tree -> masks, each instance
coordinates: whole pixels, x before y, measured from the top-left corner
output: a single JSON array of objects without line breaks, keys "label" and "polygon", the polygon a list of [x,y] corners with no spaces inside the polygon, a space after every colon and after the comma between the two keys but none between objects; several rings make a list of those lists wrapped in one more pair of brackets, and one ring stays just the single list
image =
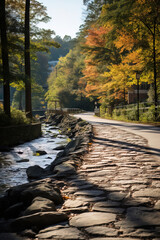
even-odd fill
[{"label": "tree", "polygon": [[6,15],[5,4],[5,0],[1,0],[0,9],[0,22],[1,40],[1,46],[2,56],[3,74],[3,81],[4,99],[4,111],[10,118],[10,78],[9,67],[8,50],[8,45],[6,24]]},{"label": "tree", "polygon": [[26,116],[30,118],[32,118],[32,109],[31,92],[31,75],[30,58],[30,0],[26,0],[25,11],[25,53],[24,51],[25,57],[25,106]]},{"label": "tree", "polygon": [[[152,72],[153,77],[152,84],[154,87],[154,94],[155,116],[156,119],[157,115],[157,101],[158,103],[157,85],[158,69],[157,67],[159,59],[159,47],[160,39],[159,35],[160,17],[160,0],[150,0],[152,1],[144,0],[116,0],[105,6],[105,8],[103,18],[103,22],[110,20],[113,24],[115,29],[124,30],[134,37],[137,41],[137,43],[131,51],[137,48],[142,48],[142,55],[145,61],[144,69],[147,76],[149,72]],[[147,82],[151,82],[149,78]]]}]

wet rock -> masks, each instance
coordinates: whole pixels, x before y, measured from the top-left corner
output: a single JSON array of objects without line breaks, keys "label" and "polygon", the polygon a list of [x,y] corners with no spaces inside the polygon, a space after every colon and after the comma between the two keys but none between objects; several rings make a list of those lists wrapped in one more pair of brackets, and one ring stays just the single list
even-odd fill
[{"label": "wet rock", "polygon": [[89,212],[87,213],[83,213],[78,215],[74,217],[70,220],[70,225],[76,227],[86,227],[98,225],[107,224],[111,222],[115,221],[116,217],[116,215],[111,213],[97,212]]},{"label": "wet rock", "polygon": [[29,159],[19,159],[21,160],[16,160],[17,163],[29,162]]},{"label": "wet rock", "polygon": [[23,199],[28,202],[34,200],[32,199],[39,196],[40,197],[46,198],[52,201],[56,204],[59,204],[63,202],[63,200],[60,194],[48,183],[41,183],[41,184],[33,186],[31,186],[25,190],[21,193]]},{"label": "wet rock", "polygon": [[80,137],[76,137],[75,139],[69,142],[65,148],[65,153],[68,154],[70,152],[74,152],[80,144],[82,142],[82,138]]},{"label": "wet rock", "polygon": [[19,154],[23,154],[23,151],[18,151],[17,153]]},{"label": "wet rock", "polygon": [[64,221],[66,221],[68,218],[66,214],[61,212],[39,212],[41,213],[36,213],[31,215],[23,216],[16,219],[11,222],[11,228],[16,231],[19,231],[24,229],[31,228],[34,226],[38,228],[39,229],[41,229],[50,225],[51,225]]},{"label": "wet rock", "polygon": [[29,179],[38,179],[45,175],[46,175],[46,171],[44,169],[37,165],[33,166],[31,166],[27,168],[26,172]]},{"label": "wet rock", "polygon": [[55,172],[57,177],[65,177],[76,174],[76,169],[73,167],[74,166],[68,163],[61,163],[63,164],[58,165],[54,168],[54,172]]},{"label": "wet rock", "polygon": [[54,202],[48,199],[40,197],[37,197],[33,199],[32,203],[23,213],[23,215],[29,215],[39,212],[45,212],[54,211],[56,210]]},{"label": "wet rock", "polygon": [[52,150],[64,150],[65,148],[65,146],[63,145],[61,145],[57,147]]},{"label": "wet rock", "polygon": [[46,151],[42,150],[37,150],[36,153],[36,155],[46,155],[48,153]]},{"label": "wet rock", "polygon": [[55,160],[53,161],[49,167],[46,168],[51,171],[54,169],[55,165],[56,166],[60,164],[69,160],[71,158],[69,156],[63,157],[59,157],[58,155],[60,154],[57,154],[57,156]]},{"label": "wet rock", "polygon": [[51,138],[58,138],[56,137],[60,134],[52,134]]}]

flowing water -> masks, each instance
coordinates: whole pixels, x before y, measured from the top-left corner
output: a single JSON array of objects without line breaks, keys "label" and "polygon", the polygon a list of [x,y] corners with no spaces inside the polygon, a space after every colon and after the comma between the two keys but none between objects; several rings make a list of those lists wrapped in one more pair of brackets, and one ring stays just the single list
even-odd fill
[{"label": "flowing water", "polygon": [[[8,188],[28,182],[26,173],[26,169],[30,166],[37,165],[44,168],[48,166],[55,158],[59,151],[53,149],[61,145],[67,145],[67,140],[66,136],[60,135],[58,129],[47,125],[42,125],[42,131],[43,133],[41,137],[32,141],[22,144],[12,148],[9,152],[0,152],[0,195],[2,195]],[[48,154],[40,155],[35,153],[39,150],[45,151]]]}]

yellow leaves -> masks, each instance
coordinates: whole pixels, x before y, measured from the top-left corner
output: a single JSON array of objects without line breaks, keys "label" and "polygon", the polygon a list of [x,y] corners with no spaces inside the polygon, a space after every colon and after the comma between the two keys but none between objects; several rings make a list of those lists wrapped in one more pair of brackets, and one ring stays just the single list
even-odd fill
[{"label": "yellow leaves", "polygon": [[140,71],[142,70],[144,66],[144,62],[142,56],[143,52],[142,54],[142,49],[138,49],[134,51],[132,51],[125,57],[124,58],[122,62],[125,64],[128,64],[131,70],[132,68],[132,71]]},{"label": "yellow leaves", "polygon": [[40,156],[40,153],[36,152],[37,153],[33,153],[33,156]]},{"label": "yellow leaves", "polygon": [[[70,138],[67,138],[67,141],[68,143],[72,141],[71,140]],[[68,129],[69,132],[71,129]]]}]

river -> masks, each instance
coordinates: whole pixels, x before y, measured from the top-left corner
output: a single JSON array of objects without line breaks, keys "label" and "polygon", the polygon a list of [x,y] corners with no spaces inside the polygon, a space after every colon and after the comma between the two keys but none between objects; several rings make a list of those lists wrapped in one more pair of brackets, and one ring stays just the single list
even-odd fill
[{"label": "river", "polygon": [[[56,156],[59,151],[53,149],[59,146],[67,144],[67,140],[66,136],[59,134],[59,130],[54,127],[43,124],[42,127],[42,137],[34,140],[14,147],[8,152],[0,152],[0,195],[2,195],[8,188],[28,182],[26,173],[26,169],[30,166],[37,165],[44,168],[50,164],[54,160]],[[48,154],[42,155],[35,154],[37,153],[35,152],[40,150],[44,151]]]}]

